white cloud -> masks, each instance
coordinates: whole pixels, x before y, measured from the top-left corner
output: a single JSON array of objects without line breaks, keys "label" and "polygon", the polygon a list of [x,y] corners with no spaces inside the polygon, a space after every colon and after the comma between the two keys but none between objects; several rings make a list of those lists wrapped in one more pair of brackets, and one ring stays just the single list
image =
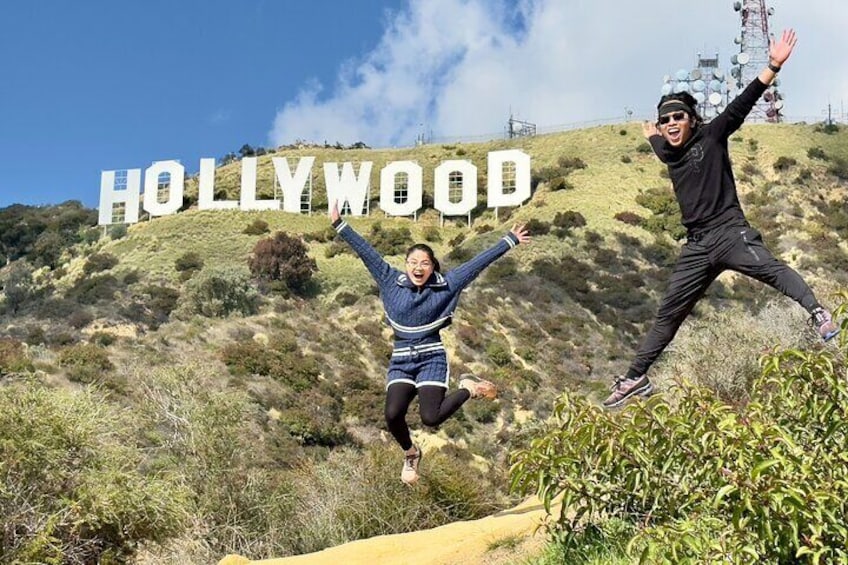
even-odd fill
[{"label": "white cloud", "polygon": [[[316,83],[308,84],[278,112],[269,138],[274,145],[300,140],[351,143],[361,140],[373,146],[411,145],[423,127],[435,137],[471,136],[502,132],[509,115],[536,123],[541,129],[624,116],[625,107],[634,110],[635,117],[653,114],[663,75],[694,66],[698,52],[710,57],[718,52],[722,66],[728,67],[740,21],[730,2],[681,3],[677,0],[643,0],[639,2],[591,2],[587,0],[524,0],[517,3],[504,0],[412,0],[403,11],[393,16],[377,48],[361,60],[345,62],[332,89]],[[842,55],[847,44],[840,28],[848,18],[848,4],[834,0],[776,1],[771,24],[777,34],[783,27],[794,27],[799,34],[799,45],[782,74],[787,116],[806,119],[820,116],[829,99],[837,105],[848,93],[848,62]]]}]

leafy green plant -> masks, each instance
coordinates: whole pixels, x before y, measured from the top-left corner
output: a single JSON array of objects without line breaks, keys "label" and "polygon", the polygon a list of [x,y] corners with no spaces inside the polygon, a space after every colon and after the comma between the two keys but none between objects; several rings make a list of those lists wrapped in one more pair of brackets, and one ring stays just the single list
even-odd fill
[{"label": "leafy green plant", "polygon": [[[566,393],[558,399],[548,429],[512,455],[512,489],[520,494],[537,493],[550,511],[555,500],[562,499],[562,509],[552,527],[568,546],[580,532],[615,517],[639,526],[628,549],[642,563],[840,563],[848,561],[848,531],[843,518],[848,512],[848,468],[844,461],[844,443],[848,437],[848,382],[844,379],[847,337],[841,337],[841,351],[787,349],[762,356],[760,377],[753,384],[750,403],[738,407],[724,403],[712,390],[679,381],[671,392],[631,405],[619,412],[610,412]],[[845,303],[835,313],[842,317],[848,307]]]},{"label": "leafy green plant", "polygon": [[251,284],[249,274],[245,268],[226,266],[206,268],[188,281],[179,309],[183,312],[189,314],[199,314],[209,317],[225,317],[230,314],[236,312],[246,315],[254,314],[258,308],[258,294],[256,290]]}]

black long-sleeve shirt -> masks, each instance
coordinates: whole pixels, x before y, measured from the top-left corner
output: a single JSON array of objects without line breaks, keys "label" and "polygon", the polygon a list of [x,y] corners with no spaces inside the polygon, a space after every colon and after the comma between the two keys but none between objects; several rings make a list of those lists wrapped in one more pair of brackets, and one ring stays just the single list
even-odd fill
[{"label": "black long-sleeve shirt", "polygon": [[743,123],[757,101],[768,86],[756,78],[709,123],[695,128],[689,140],[679,148],[674,148],[660,135],[651,136],[649,140],[656,154],[667,167],[681,212],[683,224],[691,235],[736,221],[744,222],[745,218],[739,201],[728,150],[728,139]]}]

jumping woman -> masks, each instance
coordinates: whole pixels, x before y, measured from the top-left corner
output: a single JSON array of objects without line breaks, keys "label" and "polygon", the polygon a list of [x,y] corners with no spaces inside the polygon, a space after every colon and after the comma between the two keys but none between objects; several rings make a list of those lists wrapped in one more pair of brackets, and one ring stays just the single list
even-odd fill
[{"label": "jumping woman", "polygon": [[421,420],[425,426],[439,426],[471,398],[497,398],[497,389],[493,383],[468,376],[459,382],[459,389],[449,394],[449,364],[439,331],[451,323],[461,292],[490,264],[520,243],[528,243],[530,238],[524,225],[517,225],[492,247],[465,263],[443,274],[431,248],[418,242],[407,250],[405,272],[391,267],[370,244],[339,216],[338,203],[334,203],[330,213],[333,227],[358,255],[379,287],[387,321],[394,333],[394,344],[387,375],[385,414],[387,427],[404,452],[401,480],[408,485],[417,483],[422,450],[412,442],[406,419],[408,409],[413,399],[418,395]]}]

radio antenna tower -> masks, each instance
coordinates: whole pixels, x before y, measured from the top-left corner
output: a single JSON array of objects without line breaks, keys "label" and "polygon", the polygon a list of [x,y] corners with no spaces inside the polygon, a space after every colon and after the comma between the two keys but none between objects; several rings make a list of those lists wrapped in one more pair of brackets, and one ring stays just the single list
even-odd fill
[{"label": "radio antenna tower", "polygon": [[[768,64],[769,42],[770,37],[769,26],[769,17],[775,12],[773,7],[766,8],[765,0],[734,1],[733,8],[740,16],[741,27],[740,34],[733,40],[739,47],[739,52],[731,57],[731,62],[734,66],[731,70],[732,77],[736,79],[736,87],[741,90],[757,77],[763,67]],[[776,123],[782,121],[781,111],[783,107],[783,96],[778,92],[779,80],[777,78],[758,101],[749,115],[747,121]]]}]

